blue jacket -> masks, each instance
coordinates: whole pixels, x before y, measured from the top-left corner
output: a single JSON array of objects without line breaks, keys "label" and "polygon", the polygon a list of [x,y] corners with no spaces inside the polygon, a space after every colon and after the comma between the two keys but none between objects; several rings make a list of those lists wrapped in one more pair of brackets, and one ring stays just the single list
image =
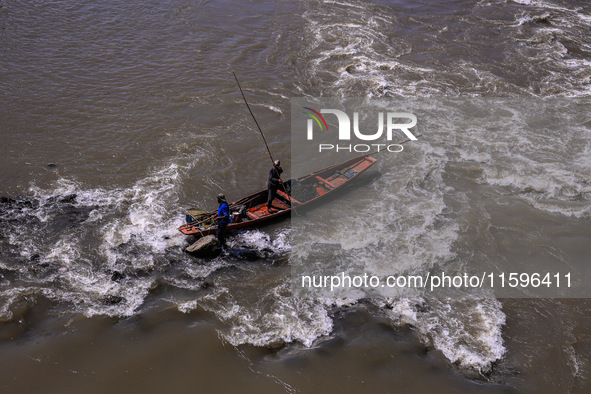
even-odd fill
[{"label": "blue jacket", "polygon": [[219,207],[217,215],[218,217],[222,216],[226,216],[225,218],[221,219],[218,220],[218,224],[220,225],[229,223],[229,207],[227,203],[226,202],[222,202]]}]

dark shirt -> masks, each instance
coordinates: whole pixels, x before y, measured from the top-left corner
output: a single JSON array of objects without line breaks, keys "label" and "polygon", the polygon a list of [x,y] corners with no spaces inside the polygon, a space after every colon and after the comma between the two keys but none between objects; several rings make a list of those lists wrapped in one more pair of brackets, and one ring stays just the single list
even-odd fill
[{"label": "dark shirt", "polygon": [[218,224],[228,224],[229,222],[229,208],[228,203],[224,202],[219,205],[217,216],[219,217],[224,216],[226,217],[224,218],[218,219]]},{"label": "dark shirt", "polygon": [[269,175],[268,184],[268,188],[278,188],[280,184],[280,175],[283,171],[281,167],[274,167],[270,170]]}]

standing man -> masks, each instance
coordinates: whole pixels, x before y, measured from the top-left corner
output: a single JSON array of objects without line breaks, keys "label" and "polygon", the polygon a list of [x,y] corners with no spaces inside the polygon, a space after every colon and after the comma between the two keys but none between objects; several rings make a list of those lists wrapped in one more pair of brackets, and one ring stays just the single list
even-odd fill
[{"label": "standing man", "polygon": [[229,222],[229,207],[224,194],[220,193],[217,197],[218,204],[220,204],[218,208],[217,217],[218,225],[216,235],[218,240],[222,246],[225,246],[225,237],[224,233]]},{"label": "standing man", "polygon": [[273,164],[273,168],[269,171],[269,177],[267,187],[268,185],[268,195],[267,208],[269,213],[275,213],[272,209],[272,202],[276,195],[278,188],[281,183],[280,175],[283,171],[280,165],[280,160],[275,160]]}]

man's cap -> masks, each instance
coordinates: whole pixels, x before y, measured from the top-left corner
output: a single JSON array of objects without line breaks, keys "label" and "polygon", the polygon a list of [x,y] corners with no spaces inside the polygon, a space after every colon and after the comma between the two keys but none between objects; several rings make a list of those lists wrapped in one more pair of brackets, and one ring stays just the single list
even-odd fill
[{"label": "man's cap", "polygon": [[275,166],[279,166],[280,164],[280,160],[275,160],[274,163]]},{"label": "man's cap", "polygon": [[225,195],[223,193],[219,193],[217,196],[218,199],[224,201],[226,201]]}]

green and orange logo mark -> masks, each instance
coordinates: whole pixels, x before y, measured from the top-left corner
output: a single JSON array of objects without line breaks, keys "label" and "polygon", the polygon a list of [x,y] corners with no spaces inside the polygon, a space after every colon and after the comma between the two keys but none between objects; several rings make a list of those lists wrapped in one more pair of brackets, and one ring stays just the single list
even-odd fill
[{"label": "green and orange logo mark", "polygon": [[322,131],[322,129],[328,131],[328,127],[326,122],[323,116],[317,111],[309,107],[302,107],[305,109],[312,112],[302,112],[303,114],[312,117],[310,118],[316,121]]}]

